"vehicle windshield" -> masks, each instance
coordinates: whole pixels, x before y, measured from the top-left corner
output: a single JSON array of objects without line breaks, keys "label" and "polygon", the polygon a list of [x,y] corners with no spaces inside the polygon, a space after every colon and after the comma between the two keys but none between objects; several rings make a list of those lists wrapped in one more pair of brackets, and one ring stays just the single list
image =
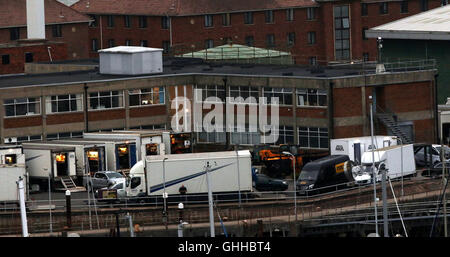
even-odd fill
[{"label": "vehicle windshield", "polygon": [[108,178],[123,178],[123,175],[119,173],[108,173],[106,174]]},{"label": "vehicle windshield", "polygon": [[[446,146],[444,146],[444,153],[445,155],[449,155],[450,153],[450,148]],[[439,154],[441,151],[441,146],[437,146],[435,147]]]},{"label": "vehicle windshield", "polygon": [[316,180],[318,175],[318,171],[317,170],[313,170],[303,169],[300,173],[299,180],[312,180],[312,181]]}]

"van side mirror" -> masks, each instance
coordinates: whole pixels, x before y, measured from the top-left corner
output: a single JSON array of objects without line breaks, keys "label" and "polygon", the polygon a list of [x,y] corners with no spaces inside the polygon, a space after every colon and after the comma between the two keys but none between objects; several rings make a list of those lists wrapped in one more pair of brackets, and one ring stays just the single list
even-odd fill
[{"label": "van side mirror", "polygon": [[127,188],[130,184],[130,179],[128,176],[126,179],[126,186]]}]

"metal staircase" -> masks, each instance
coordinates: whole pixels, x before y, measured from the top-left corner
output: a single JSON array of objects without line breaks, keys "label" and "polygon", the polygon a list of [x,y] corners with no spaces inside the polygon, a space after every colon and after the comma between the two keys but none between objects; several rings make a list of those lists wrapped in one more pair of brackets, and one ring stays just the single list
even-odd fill
[{"label": "metal staircase", "polygon": [[83,187],[77,187],[75,183],[72,179],[72,178],[68,176],[66,177],[60,177],[60,179],[61,183],[64,188],[61,189],[64,190],[68,190],[72,192],[84,191],[86,189]]},{"label": "metal staircase", "polygon": [[412,139],[400,129],[397,123],[396,115],[391,112],[387,112],[383,111],[378,107],[375,115],[378,120],[389,130],[393,133],[392,134],[400,138],[401,139],[403,144],[409,144],[413,143],[413,139]]}]

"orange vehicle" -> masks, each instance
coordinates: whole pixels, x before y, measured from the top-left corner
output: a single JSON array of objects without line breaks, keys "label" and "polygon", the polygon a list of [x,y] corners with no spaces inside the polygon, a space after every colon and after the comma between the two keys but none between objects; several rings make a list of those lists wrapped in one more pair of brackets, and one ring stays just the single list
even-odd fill
[{"label": "orange vehicle", "polygon": [[268,149],[260,150],[258,154],[259,154],[261,161],[266,167],[269,176],[274,177],[283,177],[291,175],[294,167],[294,163],[295,161],[295,166],[296,178],[300,172],[303,165],[303,160],[302,156],[298,154],[294,154],[295,159],[290,155],[282,153],[285,152],[290,152],[289,146],[285,145],[281,145],[278,151]]}]

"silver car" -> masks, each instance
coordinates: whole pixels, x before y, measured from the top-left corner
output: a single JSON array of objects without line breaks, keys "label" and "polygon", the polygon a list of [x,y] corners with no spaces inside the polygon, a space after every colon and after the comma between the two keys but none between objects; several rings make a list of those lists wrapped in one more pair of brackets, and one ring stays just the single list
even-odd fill
[{"label": "silver car", "polygon": [[89,182],[90,187],[94,190],[101,188],[109,187],[126,181],[126,178],[120,173],[112,171],[100,171],[95,173],[93,177],[88,176],[84,177],[83,184],[85,186],[87,186]]}]

